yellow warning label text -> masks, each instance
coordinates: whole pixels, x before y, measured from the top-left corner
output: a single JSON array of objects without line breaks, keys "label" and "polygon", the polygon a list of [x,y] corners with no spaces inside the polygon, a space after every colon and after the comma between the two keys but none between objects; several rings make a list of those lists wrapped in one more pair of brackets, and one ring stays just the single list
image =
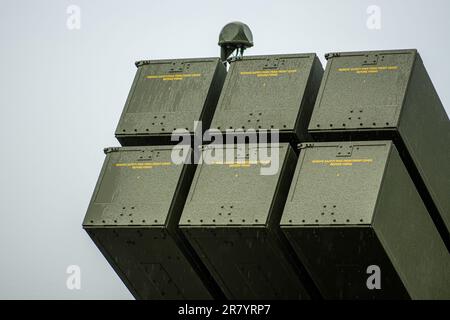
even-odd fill
[{"label": "yellow warning label text", "polygon": [[199,73],[184,74],[180,73],[181,74],[173,74],[153,75],[149,75],[145,77],[148,79],[161,79],[164,81],[177,81],[182,80],[188,78],[192,78],[199,77],[202,75]]},{"label": "yellow warning label text", "polygon": [[246,71],[240,72],[240,75],[249,75],[259,77],[278,77],[279,75],[295,73],[298,71],[295,69],[288,69],[286,70],[266,70],[250,71]]},{"label": "yellow warning label text", "polygon": [[397,66],[383,66],[379,67],[373,66],[375,67],[364,67],[344,68],[337,68],[338,72],[343,72],[361,74],[372,74],[381,72],[386,71],[394,71],[399,69],[399,67]]},{"label": "yellow warning label text", "polygon": [[271,161],[269,160],[262,160],[260,161],[241,161],[243,162],[230,161],[223,162],[217,161],[212,163],[215,165],[227,165],[231,168],[248,168],[252,166],[253,165],[267,165],[271,163]]},{"label": "yellow warning label text", "polygon": [[330,159],[328,160],[312,160],[311,162],[314,164],[319,164],[333,166],[351,166],[354,164],[369,164],[373,162],[373,159]]},{"label": "yellow warning label text", "polygon": [[132,162],[130,163],[116,163],[115,166],[118,167],[125,167],[133,169],[151,169],[154,167],[169,166],[173,164],[170,162]]}]

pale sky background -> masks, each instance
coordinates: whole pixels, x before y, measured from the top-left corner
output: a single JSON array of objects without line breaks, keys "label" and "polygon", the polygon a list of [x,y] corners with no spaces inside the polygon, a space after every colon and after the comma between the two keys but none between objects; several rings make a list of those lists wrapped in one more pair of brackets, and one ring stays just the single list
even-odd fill
[{"label": "pale sky background", "polygon": [[[104,158],[103,147],[119,145],[113,135],[135,73],[134,60],[219,56],[218,35],[221,27],[231,21],[239,20],[248,24],[253,31],[255,47],[247,51],[247,55],[262,54],[316,52],[324,63],[323,55],[328,52],[381,49],[418,48],[448,114],[450,110],[450,61],[449,57],[450,4],[448,0],[418,1],[405,0],[367,1],[362,0],[244,1],[134,1],[92,0],[88,1],[14,0],[0,0],[0,132],[2,138],[0,164],[0,299],[129,299],[133,298],[81,227],[84,216]],[[81,290],[67,290],[66,285],[66,267],[79,264],[82,273]],[[81,8],[81,30],[70,30],[66,27],[67,7],[73,4]],[[367,17],[366,8],[377,4],[381,9],[381,30],[369,30],[366,25]]]}]

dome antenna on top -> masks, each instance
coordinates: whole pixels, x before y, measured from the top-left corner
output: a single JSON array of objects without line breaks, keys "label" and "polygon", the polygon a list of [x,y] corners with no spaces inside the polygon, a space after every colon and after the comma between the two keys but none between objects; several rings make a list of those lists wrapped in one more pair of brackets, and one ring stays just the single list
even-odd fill
[{"label": "dome antenna on top", "polygon": [[[253,36],[251,31],[249,27],[245,24],[241,22],[235,22],[229,23],[223,27],[220,33],[218,43],[221,48],[221,59],[224,64],[228,63],[232,59],[241,59],[243,55],[244,50],[253,46]],[[230,58],[230,57],[235,51],[235,56]]]}]

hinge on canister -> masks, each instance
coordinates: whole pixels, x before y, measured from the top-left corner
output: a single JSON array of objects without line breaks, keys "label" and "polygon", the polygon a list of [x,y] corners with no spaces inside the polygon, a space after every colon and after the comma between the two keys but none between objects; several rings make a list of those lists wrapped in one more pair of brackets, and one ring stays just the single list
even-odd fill
[{"label": "hinge on canister", "polygon": [[241,60],[243,60],[243,57],[241,56],[233,56],[229,58],[228,57],[227,62],[231,64],[231,63]]},{"label": "hinge on canister", "polygon": [[309,148],[314,147],[314,143],[301,143],[297,145],[298,150]]},{"label": "hinge on canister", "polygon": [[118,147],[108,147],[103,149],[105,155],[106,154],[113,152],[119,151],[120,148]]},{"label": "hinge on canister", "polygon": [[139,68],[139,67],[150,64],[151,62],[151,60],[140,60],[142,61],[137,61],[135,62],[135,66]]},{"label": "hinge on canister", "polygon": [[339,53],[329,53],[325,54],[325,59],[328,60],[335,57],[340,57],[341,54]]}]

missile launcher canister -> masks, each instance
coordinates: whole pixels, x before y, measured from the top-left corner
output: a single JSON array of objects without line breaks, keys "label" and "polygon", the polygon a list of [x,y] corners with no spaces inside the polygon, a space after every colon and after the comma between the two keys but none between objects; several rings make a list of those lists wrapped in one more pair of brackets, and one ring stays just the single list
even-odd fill
[{"label": "missile launcher canister", "polygon": [[257,131],[263,129],[280,129],[280,139],[285,142],[290,141],[307,140],[307,127],[323,73],[323,69],[319,60],[315,54],[292,54],[287,55],[247,56],[240,59],[231,60],[230,66],[213,120],[211,127],[226,132],[226,130],[242,130],[253,129]]},{"label": "missile launcher canister", "polygon": [[429,77],[419,54],[416,50],[398,50],[392,51],[358,52],[329,54],[327,65],[309,126],[309,131],[317,141],[368,140],[380,140],[385,139],[394,140],[397,149],[442,237],[450,249],[450,226],[450,124],[446,113]]},{"label": "missile launcher canister", "polygon": [[179,141],[171,142],[171,133],[177,129],[186,129],[191,135],[194,131],[194,121],[202,121],[203,131],[209,128],[226,74],[226,69],[218,58],[198,58],[194,59],[160,60],[140,61],[136,63],[138,69],[115,134],[120,143],[124,146],[169,144],[175,144]]},{"label": "missile launcher canister", "polygon": [[[299,258],[310,274],[325,299],[450,299],[450,256],[395,147],[391,141],[371,142],[328,142],[303,145],[281,221],[281,228],[296,251]],[[373,287],[378,281],[370,276],[378,269],[379,287]]]},{"label": "missile launcher canister", "polygon": [[[232,156],[216,161],[212,164],[201,164],[197,169],[180,222],[180,228],[183,232],[225,294],[228,299],[309,299],[315,294],[312,282],[300,264],[296,261],[294,253],[279,230],[279,222],[296,161],[296,155],[288,143],[270,148],[251,144],[246,151],[239,154],[236,145],[228,145],[227,150],[232,150]],[[278,161],[280,166],[269,175],[261,175],[261,168],[274,164]],[[253,157],[254,153],[271,154],[271,160]],[[217,146],[206,146],[203,151],[203,156]]]},{"label": "missile launcher canister", "polygon": [[201,299],[222,298],[221,294],[209,275],[185,240],[177,227],[179,219],[195,169],[194,165],[174,165],[171,160],[172,147],[158,146],[156,147],[130,147],[106,149],[106,158],[83,224],[85,229],[128,288],[137,299]]}]

